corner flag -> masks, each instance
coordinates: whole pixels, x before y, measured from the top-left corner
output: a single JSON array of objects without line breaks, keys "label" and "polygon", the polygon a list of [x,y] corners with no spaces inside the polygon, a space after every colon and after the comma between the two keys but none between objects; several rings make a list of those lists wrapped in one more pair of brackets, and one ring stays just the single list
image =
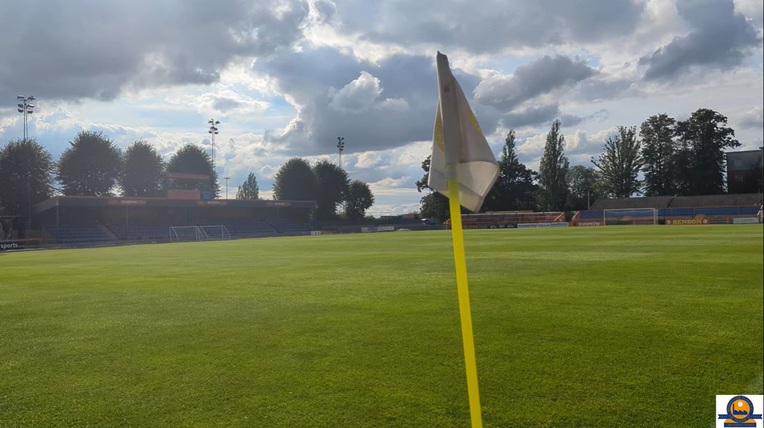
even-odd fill
[{"label": "corner flag", "polygon": [[[439,98],[433,135],[433,143],[428,186],[447,197],[449,173],[455,174],[458,184],[460,205],[474,212],[478,211],[498,176],[499,167],[462,90],[451,72],[446,55],[438,53],[437,59]],[[456,168],[452,173],[448,169],[449,165]]]},{"label": "corner flag", "polygon": [[449,201],[454,259],[465,363],[472,428],[482,428],[482,422],[470,305],[461,217],[460,204],[473,211],[478,211],[498,176],[498,165],[461,89],[450,70],[447,57],[438,51],[437,63],[439,94],[438,108],[433,135],[433,150],[431,159],[428,186],[447,196]]}]

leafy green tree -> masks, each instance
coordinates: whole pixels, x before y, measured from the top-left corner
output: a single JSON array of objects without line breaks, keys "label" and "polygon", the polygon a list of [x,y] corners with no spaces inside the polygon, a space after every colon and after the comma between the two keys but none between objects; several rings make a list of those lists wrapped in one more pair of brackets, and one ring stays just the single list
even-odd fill
[{"label": "leafy green tree", "polygon": [[566,206],[571,210],[585,210],[589,209],[590,205],[600,197],[597,185],[599,179],[599,175],[595,169],[581,165],[575,165],[569,169],[567,178],[569,190]]},{"label": "leafy green tree", "polygon": [[168,173],[182,173],[204,175],[210,178],[202,182],[197,182],[185,180],[176,180],[168,179],[168,187],[174,189],[197,189],[201,191],[212,192],[216,199],[219,195],[220,191],[220,187],[218,183],[218,175],[214,169],[210,155],[199,146],[192,144],[187,144],[182,147],[172,156],[167,164],[166,169]]},{"label": "leafy green tree", "polygon": [[539,194],[539,204],[541,209],[547,211],[555,211],[563,209],[566,201],[568,189],[566,180],[569,167],[569,162],[564,153],[564,135],[560,133],[561,122],[558,118],[553,123],[547,136],[544,153],[541,159],[539,173],[539,181],[541,188]]},{"label": "leafy green tree", "polygon": [[450,218],[449,203],[448,198],[437,192],[432,192],[420,198],[420,203],[421,205],[419,214],[421,218],[436,219],[441,222]]},{"label": "leafy green tree", "polygon": [[360,220],[364,218],[366,210],[374,204],[374,197],[368,184],[357,180],[355,180],[350,182],[345,197],[344,215],[349,219],[356,220]]},{"label": "leafy green tree", "polygon": [[520,163],[515,151],[516,142],[514,130],[510,130],[507,135],[499,163],[499,175],[495,184],[487,196],[482,209],[488,211],[531,210],[535,208],[536,201],[537,187],[534,183],[536,173]]},{"label": "leafy green tree", "polygon": [[122,167],[122,157],[120,151],[112,141],[99,132],[81,131],[67,149],[63,152],[59,161],[57,178],[62,186],[63,193],[68,196],[108,196],[117,183]]},{"label": "leafy green tree", "polygon": [[292,158],[283,165],[276,174],[273,186],[273,191],[274,199],[281,200],[294,200],[317,201],[317,196],[318,186],[316,177],[307,161],[300,158]]},{"label": "leafy green tree", "polygon": [[416,182],[417,189],[420,193],[426,189],[433,190],[428,187],[428,182],[431,160],[431,155],[428,155],[426,159],[422,162],[421,167],[425,172],[424,176],[420,180]]},{"label": "leafy green tree", "polygon": [[444,221],[450,217],[448,198],[438,192],[434,191],[427,186],[430,170],[431,156],[428,156],[422,163],[421,167],[425,172],[424,176],[420,180],[416,182],[417,190],[421,193],[425,190],[431,191],[420,199],[421,206],[419,215],[423,218],[434,218],[440,221]]},{"label": "leafy green tree", "polygon": [[676,133],[676,120],[665,114],[658,114],[650,117],[641,124],[640,131],[642,150],[644,181],[644,195],[649,196],[672,195],[676,194],[677,168],[677,160],[676,155],[678,147],[674,137]]},{"label": "leafy green tree", "polygon": [[239,186],[237,192],[236,199],[241,200],[259,200],[259,189],[256,178],[254,174],[250,172],[247,178],[243,184]]},{"label": "leafy green tree", "polygon": [[678,156],[678,165],[683,168],[684,173],[679,176],[678,189],[683,195],[696,195],[717,194],[725,192],[725,149],[739,147],[740,143],[734,137],[734,130],[727,127],[727,117],[713,110],[701,108],[694,112],[688,120],[677,122],[677,133],[681,147]]},{"label": "leafy green tree", "polygon": [[123,156],[123,171],[120,177],[120,185],[124,196],[147,197],[152,197],[159,196],[162,190],[164,177],[164,163],[161,157],[153,146],[140,139],[128,147]]},{"label": "leafy green tree", "polygon": [[317,181],[317,203],[316,216],[318,220],[329,220],[337,216],[337,209],[344,199],[349,185],[349,181],[347,173],[339,166],[326,160],[321,160],[314,165],[312,169]]},{"label": "leafy green tree", "polygon": [[620,198],[627,198],[640,191],[641,183],[638,177],[642,164],[640,149],[640,144],[636,137],[636,127],[627,127],[619,126],[617,135],[608,137],[604,145],[604,151],[596,160],[592,158],[592,163],[599,169],[601,188],[605,195]]},{"label": "leafy green tree", "polygon": [[19,139],[8,143],[0,151],[0,213],[28,217],[33,206],[51,197],[54,171],[54,166],[51,155],[38,143],[33,139]]}]

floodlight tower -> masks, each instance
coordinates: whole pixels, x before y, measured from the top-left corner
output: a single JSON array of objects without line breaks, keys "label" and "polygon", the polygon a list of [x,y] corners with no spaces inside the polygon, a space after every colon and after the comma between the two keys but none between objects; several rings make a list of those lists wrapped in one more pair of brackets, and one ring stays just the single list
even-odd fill
[{"label": "floodlight tower", "polygon": [[219,132],[217,126],[220,122],[211,118],[208,122],[209,126],[208,132],[211,136],[211,154],[213,170],[214,171],[215,164],[214,157],[214,147],[215,137]]},{"label": "floodlight tower", "polygon": [[[28,115],[32,114],[35,106],[32,101],[36,100],[34,96],[29,96],[17,95],[17,102],[18,112],[23,114],[23,141],[26,142],[28,138]],[[28,227],[31,228],[31,177],[30,179],[31,171],[31,153],[27,153],[27,212],[28,210],[27,223]]]},{"label": "floodlight tower", "polygon": [[23,137],[25,141],[28,137],[28,115],[32,114],[34,109],[35,105],[30,103],[36,99],[34,96],[30,96],[26,97],[22,95],[18,95],[17,97],[18,105],[17,103],[18,112],[23,114]]},{"label": "floodlight tower", "polygon": [[345,144],[344,139],[344,137],[338,137],[338,141],[337,146],[339,152],[338,157],[338,159],[339,167],[342,168],[342,153],[344,149]]}]

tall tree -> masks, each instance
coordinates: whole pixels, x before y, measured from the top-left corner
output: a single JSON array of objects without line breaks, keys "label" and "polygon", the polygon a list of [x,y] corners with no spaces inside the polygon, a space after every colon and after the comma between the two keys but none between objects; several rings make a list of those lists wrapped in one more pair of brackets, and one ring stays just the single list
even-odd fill
[{"label": "tall tree", "polygon": [[639,142],[636,137],[636,127],[627,127],[619,126],[617,135],[608,137],[604,145],[604,151],[596,160],[592,158],[592,163],[599,169],[601,188],[605,195],[620,198],[627,198],[640,191],[641,184],[638,175],[642,165],[642,161]]},{"label": "tall tree", "polygon": [[54,169],[51,155],[38,143],[33,139],[19,139],[8,143],[0,151],[0,213],[7,215],[15,215],[29,217],[31,213],[31,207],[51,197]]},{"label": "tall tree", "polygon": [[108,196],[117,183],[122,167],[122,159],[120,151],[112,141],[99,132],[81,131],[62,154],[58,164],[58,171],[57,178],[62,186],[63,193],[68,196],[72,195],[83,196]]},{"label": "tall tree", "polygon": [[350,182],[345,198],[344,214],[348,219],[359,220],[364,218],[366,210],[374,204],[374,197],[368,184],[357,180],[355,180]]},{"label": "tall tree", "polygon": [[564,135],[560,133],[561,122],[558,118],[553,123],[546,139],[545,149],[540,163],[539,176],[539,182],[541,186],[539,194],[539,203],[541,210],[550,210],[555,211],[563,209],[565,204],[568,190],[566,178],[569,167],[569,162],[567,158],[564,154]]},{"label": "tall tree", "polygon": [[327,160],[321,160],[314,165],[312,169],[317,181],[317,203],[316,216],[318,220],[329,220],[335,218],[337,214],[337,209],[344,199],[345,195],[348,190],[349,181],[347,172],[337,165]]},{"label": "tall tree", "polygon": [[677,122],[677,133],[681,147],[679,157],[680,161],[686,169],[686,173],[680,176],[678,187],[683,194],[690,195],[718,194],[725,192],[725,149],[739,147],[740,143],[734,137],[734,130],[727,127],[727,117],[713,110],[701,108],[694,112],[688,120]]},{"label": "tall tree", "polygon": [[641,124],[640,131],[642,150],[644,181],[644,195],[649,196],[672,195],[677,193],[676,185],[677,175],[677,161],[676,154],[678,147],[674,139],[676,132],[676,120],[665,114],[658,114],[650,117]]},{"label": "tall tree", "polygon": [[536,205],[537,186],[534,184],[535,172],[529,169],[519,161],[515,151],[516,142],[515,131],[511,129],[507,135],[499,163],[499,175],[495,184],[486,197],[483,207],[483,211],[533,210]]},{"label": "tall tree", "polygon": [[444,221],[450,217],[449,206],[448,200],[445,196],[438,192],[434,191],[427,186],[430,170],[431,156],[429,156],[422,162],[421,166],[425,173],[421,179],[416,182],[417,190],[421,193],[425,190],[431,191],[420,199],[421,206],[419,215],[423,218],[435,218],[440,221]]},{"label": "tall tree", "polygon": [[273,193],[274,199],[281,200],[296,200],[317,201],[317,181],[316,177],[307,161],[300,158],[292,158],[287,161],[279,170],[276,175],[273,186]]},{"label": "tall tree", "polygon": [[201,191],[212,192],[216,198],[219,196],[220,188],[218,181],[218,175],[214,169],[210,155],[202,148],[194,144],[186,144],[177,151],[170,159],[167,164],[166,169],[168,173],[183,173],[204,175],[209,178],[201,182],[197,182],[185,180],[174,180],[168,179],[168,184],[169,188],[178,189],[197,189]]},{"label": "tall tree", "polygon": [[581,165],[575,165],[569,169],[567,178],[569,190],[566,206],[571,210],[585,210],[589,209],[590,205],[600,197],[597,185],[599,179],[599,175],[595,169]]},{"label": "tall tree", "polygon": [[159,196],[163,187],[164,163],[161,157],[153,146],[142,140],[138,140],[126,149],[123,156],[123,169],[120,179],[120,184],[124,196],[150,197]]},{"label": "tall tree", "polygon": [[239,186],[237,192],[236,199],[241,200],[259,200],[259,189],[256,178],[254,174],[250,172],[247,178],[243,184]]}]

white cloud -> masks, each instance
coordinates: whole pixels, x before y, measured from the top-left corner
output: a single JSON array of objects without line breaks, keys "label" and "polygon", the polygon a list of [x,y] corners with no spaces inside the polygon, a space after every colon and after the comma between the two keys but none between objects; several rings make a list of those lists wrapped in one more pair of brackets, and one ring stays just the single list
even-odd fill
[{"label": "white cloud", "polygon": [[379,79],[362,70],[359,77],[346,85],[330,97],[329,106],[341,112],[350,113],[364,111],[372,107],[382,92]]},{"label": "white cloud", "polygon": [[375,152],[366,152],[364,153],[358,154],[356,162],[354,164],[354,168],[372,168],[380,164],[382,160],[382,158],[379,153]]},{"label": "white cloud", "polygon": [[747,128],[756,128],[761,129],[764,125],[764,110],[761,106],[757,106],[750,109],[739,115],[737,122],[738,122],[740,127]]},{"label": "white cloud", "polygon": [[[12,104],[17,91],[38,96],[38,107],[29,122],[30,133],[56,157],[81,129],[100,130],[122,147],[143,138],[168,157],[183,144],[194,143],[211,150],[206,121],[212,116],[222,121],[214,155],[220,177],[229,175],[229,192],[254,171],[263,195],[268,195],[277,169],[292,156],[337,159],[336,137],[345,137],[343,161],[352,178],[372,183],[378,195],[374,209],[402,212],[417,207],[420,196],[413,184],[422,177],[421,161],[429,154],[436,99],[434,51],[447,52],[454,72],[497,153],[508,128],[517,129],[519,159],[536,171],[551,120],[561,118],[571,164],[587,163],[617,126],[636,126],[653,114],[666,113],[680,121],[699,108],[711,108],[727,116],[743,146],[761,145],[764,84],[762,68],[762,2],[757,0],[718,0],[700,3],[683,0],[580,0],[487,0],[478,7],[466,1],[444,0],[435,8],[428,2],[362,2],[343,0],[267,0],[260,2],[232,2],[216,7],[173,0],[161,2],[106,0],[86,6],[79,0],[59,9],[42,3],[0,0],[3,12],[18,18],[6,23],[6,32],[24,36],[25,43],[0,42],[0,101],[0,144],[22,136],[22,123]],[[643,80],[646,71],[676,78]],[[700,53],[683,62],[680,52]]]}]

